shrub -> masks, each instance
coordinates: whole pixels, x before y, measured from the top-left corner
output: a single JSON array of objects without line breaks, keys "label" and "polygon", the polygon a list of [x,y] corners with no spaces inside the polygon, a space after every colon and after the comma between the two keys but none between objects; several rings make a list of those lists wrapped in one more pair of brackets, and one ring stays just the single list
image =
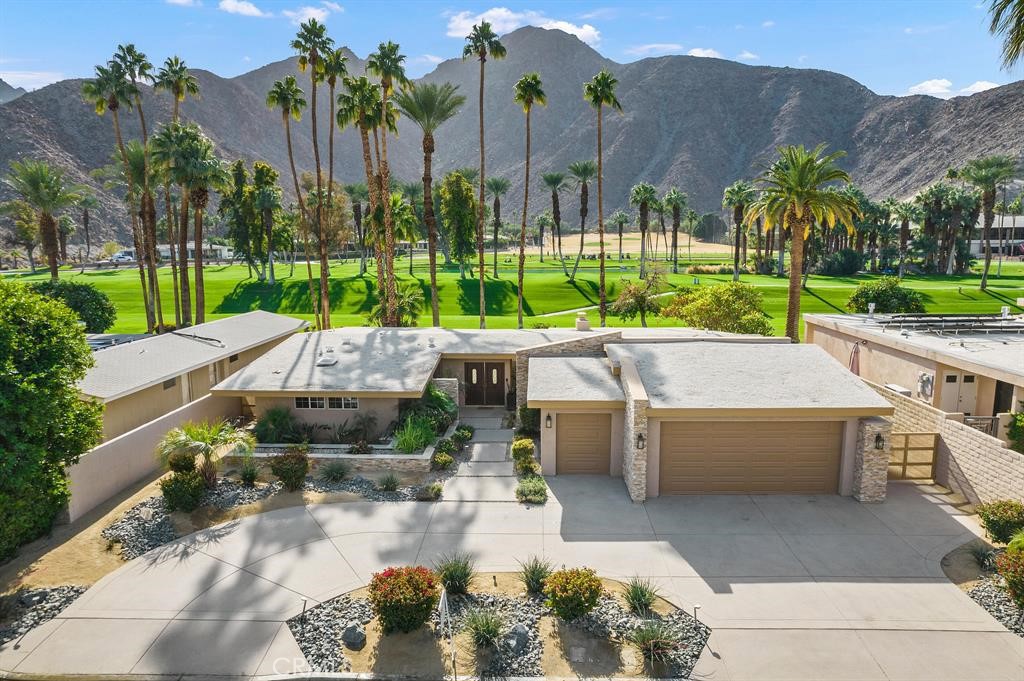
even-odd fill
[{"label": "shrub", "polygon": [[441,483],[433,482],[422,487],[417,490],[416,497],[417,501],[435,501],[441,498],[443,490]]},{"label": "shrub", "polygon": [[593,570],[586,568],[561,569],[550,574],[545,582],[544,593],[547,598],[546,604],[558,617],[568,621],[576,619],[588,613],[595,608],[603,591],[601,582]]},{"label": "shrub", "polygon": [[859,285],[847,303],[847,308],[855,312],[862,313],[868,312],[868,303],[875,303],[875,313],[921,313],[925,312],[923,297],[921,293],[915,290],[900,286],[900,280],[896,277],[882,277],[874,281],[865,282]]},{"label": "shrub", "polygon": [[1012,537],[1006,548],[1007,552],[1019,553],[1024,554],[1024,529],[1017,531]]},{"label": "shrub", "polygon": [[372,452],[372,447],[364,440],[360,440],[350,446],[349,453],[351,454],[361,456],[369,456]]},{"label": "shrub", "polygon": [[522,459],[514,462],[514,469],[517,475],[524,476],[537,476],[540,471],[540,465],[532,458],[530,459]]},{"label": "shrub", "polygon": [[441,454],[451,455],[458,451],[459,448],[456,445],[452,440],[448,438],[440,439],[435,446],[435,452]]},{"label": "shrub", "polygon": [[1010,446],[1013,450],[1024,453],[1024,411],[1012,413],[1007,430],[1007,435],[1010,442]]},{"label": "shrub", "polygon": [[847,248],[824,256],[818,268],[819,273],[826,276],[850,276],[855,274],[861,270],[864,264],[864,256],[855,250]]},{"label": "shrub", "polygon": [[686,273],[694,275],[732,274],[734,268],[730,265],[719,264],[715,265],[692,265],[687,268]]},{"label": "shrub", "polygon": [[1008,543],[1016,532],[1024,528],[1024,503],[1013,500],[999,500],[987,504],[983,504],[977,507],[977,512],[986,531],[993,541],[1001,543]]},{"label": "shrub", "polygon": [[504,622],[500,614],[495,609],[478,607],[467,613],[463,622],[463,628],[469,635],[475,646],[479,648],[495,646],[504,628]]},{"label": "shrub", "polygon": [[519,576],[520,581],[521,581],[529,594],[538,594],[543,593],[546,580],[552,572],[552,567],[551,563],[536,556],[533,556],[524,562],[519,562],[520,567]]},{"label": "shrub", "polygon": [[390,567],[379,573],[373,575],[369,588],[369,599],[374,612],[379,619],[382,630],[385,634],[395,632],[412,632],[427,622],[439,599],[438,577],[427,568],[420,566],[414,567]]},{"label": "shrub", "polygon": [[523,406],[518,409],[519,425],[517,430],[517,434],[522,435],[535,436],[540,434],[540,409]]},{"label": "shrub", "polygon": [[511,452],[513,460],[517,462],[524,460],[534,460],[534,442],[530,439],[522,438],[514,441],[511,446]]},{"label": "shrub", "polygon": [[73,311],[84,324],[86,333],[104,333],[115,324],[116,309],[108,296],[93,285],[63,280],[49,280],[30,284],[33,292],[60,301]]},{"label": "shrub", "polygon": [[623,595],[625,601],[631,612],[635,614],[642,615],[649,612],[658,596],[658,591],[649,580],[635,577],[627,582]]},{"label": "shrub", "polygon": [[453,432],[452,439],[462,446],[471,439],[475,431],[473,427],[468,425],[461,425]]},{"label": "shrub", "polygon": [[431,458],[431,467],[437,470],[448,470],[454,462],[453,457],[448,454],[443,453],[439,453],[435,451],[435,452]]},{"label": "shrub", "polygon": [[756,286],[739,282],[729,282],[724,284],[682,288],[661,310],[662,316],[680,319],[685,326],[735,333],[765,335],[773,335],[772,327],[762,308],[763,296]]},{"label": "shrub", "polygon": [[301,451],[291,451],[274,457],[270,461],[271,472],[280,479],[282,483],[288,491],[296,491],[302,487],[309,470],[310,463],[308,454]]},{"label": "shrub", "polygon": [[300,432],[299,422],[288,407],[274,407],[266,411],[257,421],[253,432],[258,442],[265,443],[286,443],[299,442]]},{"label": "shrub", "polygon": [[175,473],[160,482],[160,486],[167,508],[172,511],[191,512],[198,507],[206,490],[206,484],[201,474],[195,471],[180,473]]},{"label": "shrub", "polygon": [[378,486],[380,490],[388,492],[396,492],[400,483],[398,476],[393,473],[386,473],[379,481]]},{"label": "shrub", "polygon": [[547,486],[542,476],[536,475],[528,475],[519,482],[516,488],[515,493],[517,500],[522,503],[537,504],[544,504],[547,499]]},{"label": "shrub", "polygon": [[427,417],[416,413],[407,417],[403,423],[395,433],[395,448],[402,453],[410,454],[423,449],[433,441],[436,436],[434,423]]},{"label": "shrub", "polygon": [[1018,607],[1024,610],[1024,551],[1007,551],[996,558],[996,570],[1005,579],[1007,592]]},{"label": "shrub", "polygon": [[258,476],[259,468],[250,452],[248,452],[243,456],[240,468],[240,477],[243,485],[250,487],[254,486]]},{"label": "shrub", "polygon": [[188,473],[196,471],[196,458],[193,452],[187,451],[177,451],[170,454],[167,459],[167,467],[173,473]]},{"label": "shrub", "polygon": [[681,649],[683,645],[682,637],[678,631],[663,621],[650,620],[643,623],[627,635],[627,640],[638,649],[642,657],[648,665],[669,663],[674,653]]},{"label": "shrub", "polygon": [[325,481],[335,483],[340,482],[346,478],[349,473],[349,466],[345,461],[337,460],[327,462],[320,470],[320,478]]},{"label": "shrub", "polygon": [[465,552],[456,551],[448,554],[442,554],[435,563],[434,569],[440,581],[450,595],[460,595],[468,593],[475,574],[475,563],[471,555]]}]

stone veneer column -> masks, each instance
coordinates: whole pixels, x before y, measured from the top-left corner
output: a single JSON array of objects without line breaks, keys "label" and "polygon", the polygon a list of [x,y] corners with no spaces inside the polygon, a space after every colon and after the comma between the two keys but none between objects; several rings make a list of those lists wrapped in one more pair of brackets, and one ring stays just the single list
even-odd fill
[{"label": "stone veneer column", "polygon": [[454,402],[457,407],[460,403],[459,388],[459,380],[456,378],[431,378],[432,385],[440,391],[448,395]]},{"label": "stone veneer column", "polygon": [[[886,500],[888,464],[890,458],[892,423],[887,419],[879,417],[860,418],[858,425],[854,464],[853,495],[858,501],[876,503]],[[875,442],[877,434],[884,438],[885,446],[881,449],[876,449]]]},{"label": "stone veneer column", "polygon": [[[632,360],[624,359],[620,366],[620,379],[625,399],[623,438],[623,478],[630,496],[634,502],[641,503],[647,498],[647,443],[648,437],[647,418],[648,398]],[[645,441],[645,448],[637,449],[637,436],[642,434]]]}]

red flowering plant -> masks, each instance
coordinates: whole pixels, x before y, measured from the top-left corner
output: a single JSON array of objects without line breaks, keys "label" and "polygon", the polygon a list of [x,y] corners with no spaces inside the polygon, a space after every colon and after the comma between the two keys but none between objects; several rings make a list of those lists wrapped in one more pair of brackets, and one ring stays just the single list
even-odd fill
[{"label": "red flowering plant", "polygon": [[439,581],[435,573],[423,566],[412,567],[389,567],[379,573],[373,575],[369,588],[369,600],[385,634],[395,632],[411,632],[425,624],[439,601]]}]

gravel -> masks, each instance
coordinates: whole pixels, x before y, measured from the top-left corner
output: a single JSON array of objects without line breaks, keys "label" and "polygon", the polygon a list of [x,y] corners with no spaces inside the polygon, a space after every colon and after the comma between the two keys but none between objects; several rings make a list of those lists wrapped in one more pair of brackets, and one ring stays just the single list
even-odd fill
[{"label": "gravel", "polygon": [[76,586],[61,586],[59,587],[32,589],[19,592],[8,597],[13,601],[12,612],[18,616],[9,626],[0,626],[0,644],[17,639],[36,627],[54,618],[86,591],[88,587]]},{"label": "gravel", "polygon": [[1004,587],[1002,578],[996,577],[991,577],[986,579],[969,591],[968,595],[980,605],[1011,632],[1024,638],[1024,612],[1012,600]]},{"label": "gravel", "polygon": [[162,496],[153,496],[127,510],[121,518],[103,530],[100,534],[106,539],[119,542],[121,546],[120,554],[126,560],[131,560],[153,549],[175,540],[177,535]]},{"label": "gravel", "polygon": [[323,493],[340,492],[346,492],[358,494],[370,501],[415,501],[418,487],[414,486],[401,487],[393,493],[379,490],[375,482],[358,475],[336,482],[327,481],[320,478],[308,477],[303,487],[304,491]]},{"label": "gravel", "polygon": [[221,509],[228,509],[261,501],[283,490],[283,485],[278,481],[263,485],[253,486],[247,486],[240,482],[225,478],[218,478],[216,487],[206,492],[200,504],[202,506],[211,506]]},{"label": "gravel", "polygon": [[324,602],[307,610],[304,616],[300,614],[287,621],[290,630],[311,669],[317,672],[343,672],[352,670],[350,663],[344,655],[341,639],[341,635],[345,628],[352,624],[367,625],[373,617],[372,608],[366,599],[354,599],[344,595]]}]

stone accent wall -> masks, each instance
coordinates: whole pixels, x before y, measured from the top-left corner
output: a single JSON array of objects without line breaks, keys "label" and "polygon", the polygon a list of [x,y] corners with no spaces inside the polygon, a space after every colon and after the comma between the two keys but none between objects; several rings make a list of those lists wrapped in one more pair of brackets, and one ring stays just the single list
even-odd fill
[{"label": "stone accent wall", "polygon": [[[877,503],[885,500],[888,481],[888,463],[890,458],[892,423],[887,419],[879,417],[861,418],[858,423],[854,465],[853,495],[858,501]],[[883,449],[876,449],[875,442],[878,434],[884,438],[885,445]]]},{"label": "stone accent wall", "polygon": [[[631,498],[636,504],[645,501],[647,494],[647,456],[648,424],[647,409],[649,405],[648,397],[631,361],[624,360],[621,366],[621,381],[625,397],[625,415],[623,433],[623,478]],[[637,449],[637,436],[642,434],[645,441],[644,449]]]},{"label": "stone accent wall", "polygon": [[603,346],[607,343],[621,340],[621,331],[603,333],[589,334],[581,331],[581,337],[568,340],[555,342],[518,350],[515,355],[515,375],[516,405],[517,411],[527,405],[528,375],[529,357],[576,356],[603,356]]},{"label": "stone accent wall", "polygon": [[880,386],[868,383],[895,406],[894,432],[933,432],[939,435],[936,467],[934,477],[936,482],[960,493],[973,503],[982,503],[1000,499],[1014,499],[1024,501],[1024,455],[1008,448],[1003,441],[963,424],[961,414],[948,414],[917,400],[899,394]]},{"label": "stone accent wall", "polygon": [[460,405],[459,386],[459,380],[456,378],[433,378],[430,383],[437,389],[451,397],[456,405]]}]

